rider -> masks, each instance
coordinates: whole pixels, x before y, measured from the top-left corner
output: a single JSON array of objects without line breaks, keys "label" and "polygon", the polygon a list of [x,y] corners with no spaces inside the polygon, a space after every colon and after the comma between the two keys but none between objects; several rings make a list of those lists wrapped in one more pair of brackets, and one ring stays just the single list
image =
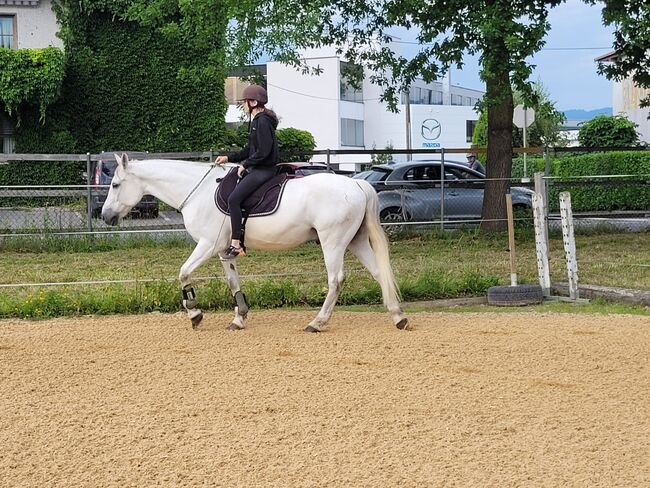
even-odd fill
[{"label": "rider", "polygon": [[238,174],[240,179],[234,190],[229,197],[228,204],[231,220],[232,237],[231,246],[225,251],[225,257],[234,258],[245,255],[240,242],[242,235],[242,214],[241,203],[266,181],[274,176],[279,156],[277,138],[275,132],[278,122],[278,118],[272,110],[265,108],[268,98],[266,90],[261,86],[252,84],[246,87],[242,95],[242,107],[244,112],[252,117],[249,132],[248,143],[241,151],[216,157],[215,163],[224,164],[230,161],[239,163]]}]

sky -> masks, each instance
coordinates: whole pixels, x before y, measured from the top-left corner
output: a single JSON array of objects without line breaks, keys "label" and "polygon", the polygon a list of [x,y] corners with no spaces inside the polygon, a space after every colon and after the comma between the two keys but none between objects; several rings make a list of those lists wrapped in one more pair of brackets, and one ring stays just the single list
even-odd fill
[{"label": "sky", "polygon": [[[540,80],[558,110],[580,109],[591,110],[612,106],[612,82],[597,72],[597,65],[593,59],[612,50],[613,29],[602,24],[601,14],[602,4],[588,5],[578,0],[570,0],[551,10],[549,17],[551,29],[547,35],[545,47],[530,60],[536,67],[532,77],[533,81]],[[451,83],[471,88],[484,90],[485,86],[478,76],[478,57],[467,56],[462,70],[453,69],[451,73]],[[393,33],[405,41],[415,40],[415,32],[402,31]],[[597,48],[595,49],[574,49],[576,48]]]}]

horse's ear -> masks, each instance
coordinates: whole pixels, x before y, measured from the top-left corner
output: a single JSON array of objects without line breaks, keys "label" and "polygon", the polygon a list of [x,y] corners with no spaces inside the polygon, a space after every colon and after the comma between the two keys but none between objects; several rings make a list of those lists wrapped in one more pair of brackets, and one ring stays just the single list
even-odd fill
[{"label": "horse's ear", "polygon": [[121,163],[125,170],[127,168],[129,161],[128,155],[125,153],[123,153],[121,159]]}]

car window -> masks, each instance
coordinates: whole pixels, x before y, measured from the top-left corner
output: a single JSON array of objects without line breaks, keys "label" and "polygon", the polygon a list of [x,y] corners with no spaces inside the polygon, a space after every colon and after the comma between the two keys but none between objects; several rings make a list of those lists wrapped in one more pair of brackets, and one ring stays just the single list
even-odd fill
[{"label": "car window", "polygon": [[384,181],[387,177],[389,173],[385,171],[377,170],[372,170],[367,173],[369,173],[364,179],[370,182],[377,182]]},{"label": "car window", "polygon": [[313,168],[299,168],[295,170],[295,173],[298,174],[306,176],[324,172],[328,171],[326,167],[315,167]]},{"label": "car window", "polygon": [[459,168],[445,168],[445,179],[450,180],[474,180],[480,177],[469,171]]},{"label": "car window", "polygon": [[405,173],[404,177],[404,181],[415,182],[419,182],[436,181],[440,180],[440,168],[437,166],[417,166],[410,169]]},{"label": "car window", "polygon": [[102,169],[101,167],[102,173],[103,173],[108,176],[112,177],[117,166],[117,162],[115,161],[104,161],[102,164]]}]

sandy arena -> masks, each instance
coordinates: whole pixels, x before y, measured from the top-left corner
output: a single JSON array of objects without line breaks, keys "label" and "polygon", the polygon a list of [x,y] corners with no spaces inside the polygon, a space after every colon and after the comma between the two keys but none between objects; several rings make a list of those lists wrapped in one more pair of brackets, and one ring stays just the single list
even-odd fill
[{"label": "sandy arena", "polygon": [[245,332],[225,332],[232,314],[207,314],[201,331],[192,331],[184,314],[74,318],[36,322],[0,320],[0,486],[5,487],[395,487],[475,486],[480,487],[650,487],[650,321],[649,317],[519,313],[411,313],[416,330],[404,333],[391,325],[388,313],[335,312],[329,327],[322,335],[301,332],[316,312],[272,311],[252,313]]}]

